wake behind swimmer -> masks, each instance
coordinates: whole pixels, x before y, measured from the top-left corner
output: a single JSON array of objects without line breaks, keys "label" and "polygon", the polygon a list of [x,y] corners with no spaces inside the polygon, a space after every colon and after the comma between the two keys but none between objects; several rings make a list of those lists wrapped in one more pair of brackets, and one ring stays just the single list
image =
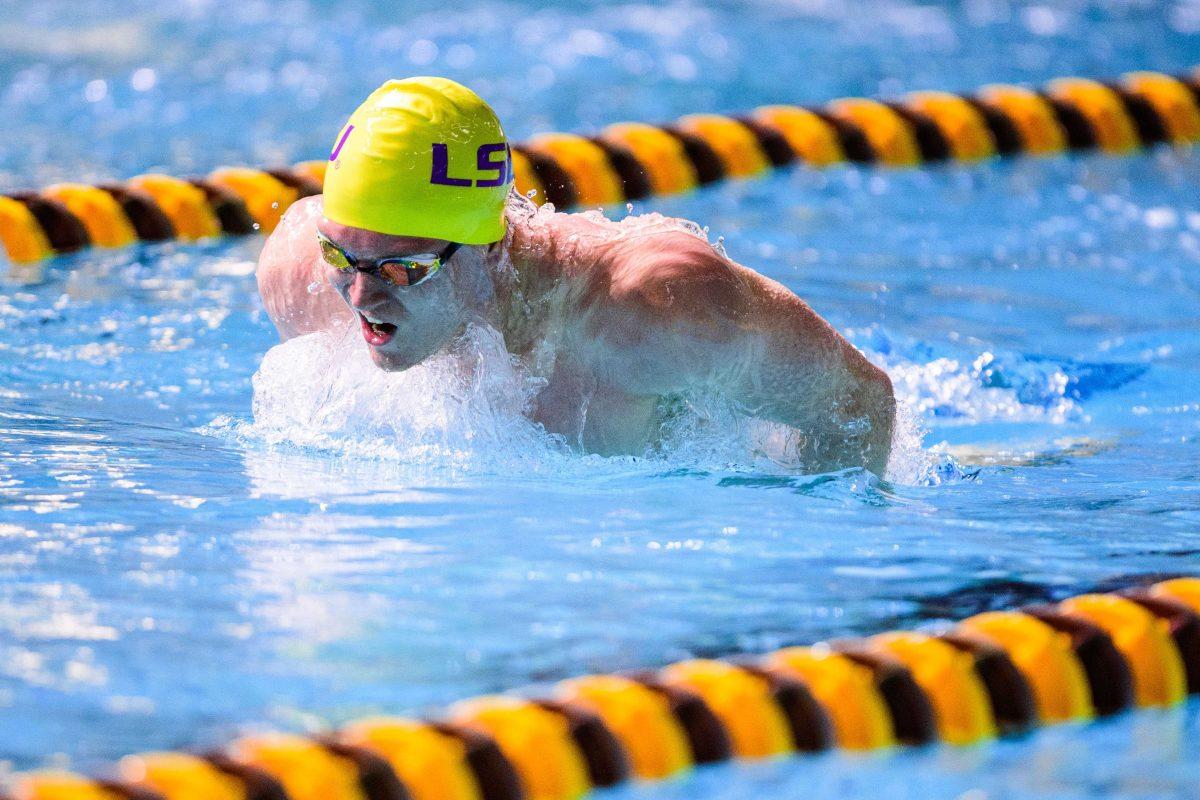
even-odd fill
[{"label": "wake behind swimmer", "polygon": [[684,223],[653,215],[643,222],[611,222],[596,214],[565,214],[539,209],[512,191],[506,139],[493,111],[469,89],[439,77],[387,82],[360,106],[338,137],[322,195],[296,204],[264,247],[258,269],[259,292],[283,339],[356,324],[376,365],[389,372],[409,369],[443,350],[473,322],[500,330],[506,349],[543,383],[528,411],[532,420],[588,452],[638,455],[654,444],[672,397],[718,395],[748,417],[781,423],[798,431],[798,455],[808,472],[863,466],[881,475],[886,467],[896,417],[891,381],[797,296],[778,283],[728,259]]}]

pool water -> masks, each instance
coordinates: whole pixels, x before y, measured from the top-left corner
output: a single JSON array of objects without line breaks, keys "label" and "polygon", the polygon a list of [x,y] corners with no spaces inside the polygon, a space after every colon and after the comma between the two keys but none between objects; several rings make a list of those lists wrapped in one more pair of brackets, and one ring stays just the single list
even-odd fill
[{"label": "pool water", "polygon": [[[258,300],[253,273],[261,238],[89,252],[0,277],[0,759],[19,769],[60,762],[85,770],[137,750],[213,745],[254,726],[309,730],[378,712],[422,713],[473,694],[544,684],[563,677],[938,623],[1200,566],[1200,152],[1162,150],[1130,158],[1077,157],[890,172],[853,168],[790,171],[633,207],[698,220],[732,257],[790,286],[891,375],[905,414],[888,474],[800,475],[776,451],[777,430],[737,421],[705,401],[647,457],[607,459],[576,454],[523,419],[532,383],[485,328],[426,367],[387,376],[371,368],[359,341],[317,334],[281,346]],[[543,129],[587,130],[617,119],[665,120],[681,113],[868,94],[1156,68],[1172,72],[1200,62],[1200,9],[1193,3],[954,4],[777,2],[647,5],[478,2],[451,9],[425,2],[383,12],[360,2],[58,2],[18,3],[0,26],[0,183],[6,189],[160,169],[173,173],[320,156],[355,103],[386,76],[434,72],[467,82],[495,103],[515,139]],[[1200,777],[1200,709],[1194,704],[962,750],[941,748],[873,757],[828,756],[704,769],[685,781],[610,791],[617,798],[756,797],[893,797],[1194,797]]]}]

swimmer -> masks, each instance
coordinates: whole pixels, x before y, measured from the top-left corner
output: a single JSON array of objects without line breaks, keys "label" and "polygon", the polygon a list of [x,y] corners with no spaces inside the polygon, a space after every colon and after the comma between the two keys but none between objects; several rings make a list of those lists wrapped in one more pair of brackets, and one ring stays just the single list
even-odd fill
[{"label": "swimmer", "polygon": [[359,328],[376,366],[389,371],[405,370],[446,349],[472,323],[487,324],[502,333],[507,349],[545,383],[531,408],[532,419],[587,451],[603,454],[641,454],[654,443],[666,411],[677,398],[719,395],[744,415],[786,424],[799,431],[799,456],[810,472],[863,466],[882,476],[888,459],[896,405],[890,380],[796,295],[777,282],[732,261],[681,223],[667,222],[625,235],[597,215],[541,212],[512,189],[511,154],[493,109],[469,89],[445,78],[414,78],[386,82],[355,111],[334,142],[322,194],[295,203],[266,243],[256,273],[265,307],[283,339],[351,325]]}]

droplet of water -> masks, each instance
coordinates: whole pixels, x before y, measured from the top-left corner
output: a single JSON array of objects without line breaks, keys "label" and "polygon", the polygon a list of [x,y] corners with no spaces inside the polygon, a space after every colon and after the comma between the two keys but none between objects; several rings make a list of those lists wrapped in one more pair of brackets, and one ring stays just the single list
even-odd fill
[{"label": "droplet of water", "polygon": [[319,292],[323,288],[324,284],[322,281],[314,281],[307,286],[307,291],[311,294],[315,294]]}]

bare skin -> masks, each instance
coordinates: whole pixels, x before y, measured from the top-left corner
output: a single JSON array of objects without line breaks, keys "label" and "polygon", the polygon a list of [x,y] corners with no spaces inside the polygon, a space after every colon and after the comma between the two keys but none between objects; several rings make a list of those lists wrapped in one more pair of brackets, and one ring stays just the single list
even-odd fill
[{"label": "bare skin", "polygon": [[802,459],[810,472],[862,466],[883,475],[891,443],[895,406],[891,380],[786,287],[726,258],[701,239],[682,230],[669,229],[632,237],[615,236],[600,223],[576,214],[538,214],[535,221],[510,207],[510,234],[501,243],[461,248],[438,274],[416,287],[394,287],[373,273],[342,275],[323,261],[316,240],[316,229],[361,260],[442,251],[446,241],[385,235],[335,223],[321,216],[319,196],[294,205],[264,247],[256,275],[265,306],[283,339],[347,324],[361,327],[375,364],[386,370],[405,370],[444,349],[472,322],[487,323],[503,333],[507,349],[548,382],[537,398],[534,419],[589,451],[607,454],[642,452],[654,441],[662,399],[701,391],[726,397],[747,415],[790,425],[803,433]]}]

